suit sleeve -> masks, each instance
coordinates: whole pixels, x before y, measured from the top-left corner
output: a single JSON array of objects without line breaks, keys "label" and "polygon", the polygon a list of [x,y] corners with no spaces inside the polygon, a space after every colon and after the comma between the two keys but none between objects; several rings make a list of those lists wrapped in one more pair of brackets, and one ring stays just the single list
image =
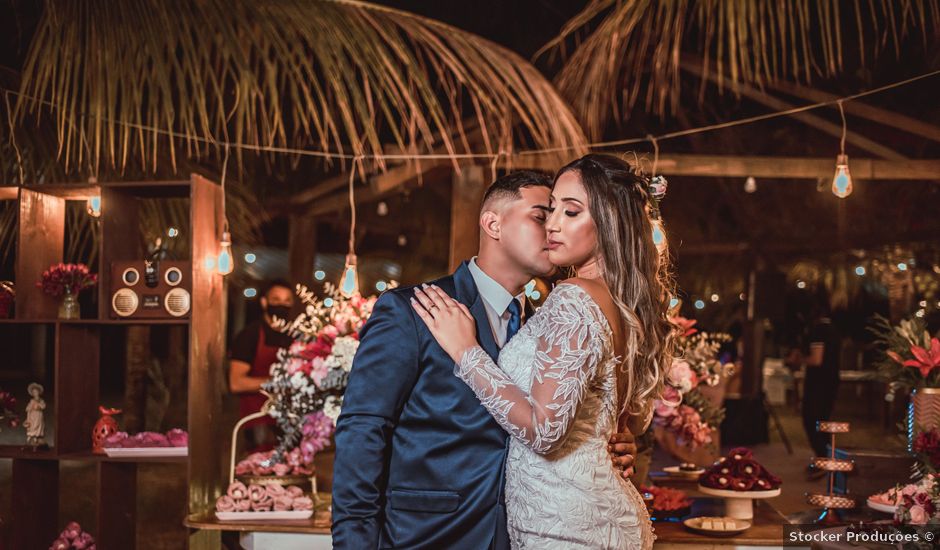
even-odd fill
[{"label": "suit sleeve", "polygon": [[394,291],[381,295],[360,335],[361,342],[353,363],[335,435],[336,449],[334,468],[332,512],[333,549],[378,548],[382,523],[390,440],[403,406],[416,382],[419,364],[419,346],[414,317],[408,301]]}]

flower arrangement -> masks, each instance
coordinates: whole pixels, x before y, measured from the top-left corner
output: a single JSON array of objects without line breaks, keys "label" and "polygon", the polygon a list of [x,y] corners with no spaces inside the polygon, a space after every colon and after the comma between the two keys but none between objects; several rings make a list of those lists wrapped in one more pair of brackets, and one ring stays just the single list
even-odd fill
[{"label": "flower arrangement", "polygon": [[317,411],[306,416],[301,429],[301,440],[298,446],[283,454],[279,463],[273,460],[275,450],[253,453],[238,463],[235,468],[235,475],[240,476],[245,475],[262,476],[273,475],[278,476],[299,475],[308,476],[313,474],[313,462],[315,455],[329,445],[331,436],[335,429],[334,420],[321,411]]},{"label": "flower arrangement", "polygon": [[0,319],[9,318],[15,298],[15,288],[12,282],[8,281],[0,281]]},{"label": "flower arrangement", "polygon": [[97,547],[94,538],[88,533],[83,531],[79,523],[73,521],[67,524],[65,528],[50,546],[48,550],[95,550]]},{"label": "flower arrangement", "polygon": [[279,328],[291,336],[294,340],[290,347],[279,351],[278,361],[271,366],[270,379],[262,388],[270,395],[269,414],[276,422],[282,434],[267,466],[282,462],[291,449],[299,448],[301,456],[306,464],[312,463],[314,454],[327,445],[338,417],[352,362],[359,345],[358,333],[372,312],[377,297],[366,298],[357,294],[347,298],[330,283],[325,286],[327,297],[320,300],[304,286],[298,286],[298,294],[306,310],[292,321],[278,320]]},{"label": "flower arrangement", "polygon": [[930,337],[926,324],[921,318],[914,318],[902,321],[896,326],[891,324],[889,320],[877,314],[869,330],[875,337],[875,343],[882,348],[883,354],[875,365],[878,370],[878,377],[888,384],[888,401],[893,400],[894,394],[899,391],[925,387],[930,388],[940,387],[940,340]]},{"label": "flower arrangement", "polygon": [[94,286],[97,282],[97,275],[90,273],[89,268],[83,264],[59,263],[44,271],[40,280],[36,284],[45,294],[58,298],[66,294],[77,295],[80,291]]},{"label": "flower arrangement", "polygon": [[677,354],[667,372],[664,393],[654,404],[654,423],[675,434],[679,442],[694,448],[710,443],[712,433],[723,420],[724,410],[714,405],[697,390],[703,384],[710,386],[717,386],[723,377],[733,374],[733,364],[722,364],[718,357],[718,351],[722,343],[730,341],[728,334],[700,332],[694,328],[696,321],[678,317],[670,318],[679,332],[677,339]]},{"label": "flower arrangement", "polygon": [[4,425],[14,428],[19,425],[19,417],[15,410],[17,400],[11,393],[0,389],[0,428]]},{"label": "flower arrangement", "polygon": [[935,524],[940,522],[940,484],[937,483],[934,475],[927,475],[918,482],[898,488],[899,496],[894,518],[896,524],[911,525],[918,525]]}]

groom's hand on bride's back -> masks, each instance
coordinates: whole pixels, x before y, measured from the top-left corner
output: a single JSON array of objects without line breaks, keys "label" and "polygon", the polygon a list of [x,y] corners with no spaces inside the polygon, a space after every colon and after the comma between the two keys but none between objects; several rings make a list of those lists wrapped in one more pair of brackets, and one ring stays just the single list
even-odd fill
[{"label": "groom's hand on bride's back", "polygon": [[634,435],[628,431],[613,434],[609,440],[608,445],[608,450],[611,456],[612,461],[615,467],[622,472],[622,476],[626,479],[633,474],[635,458],[637,453],[637,448]]}]

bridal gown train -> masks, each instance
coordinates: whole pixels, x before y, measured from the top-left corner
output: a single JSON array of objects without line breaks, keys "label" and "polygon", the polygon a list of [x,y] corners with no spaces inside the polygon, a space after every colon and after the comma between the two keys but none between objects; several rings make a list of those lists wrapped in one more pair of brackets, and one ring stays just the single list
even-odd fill
[{"label": "bridal gown train", "polygon": [[617,424],[616,372],[620,363],[613,350],[611,329],[599,306],[582,287],[563,282],[551,293],[542,307],[501,350],[497,366],[481,347],[470,348],[455,367],[456,374],[469,385],[493,417],[512,435],[507,462],[505,497],[510,538],[513,549],[650,549],[655,536],[642,498],[631,482],[624,480],[612,464],[606,445]]}]

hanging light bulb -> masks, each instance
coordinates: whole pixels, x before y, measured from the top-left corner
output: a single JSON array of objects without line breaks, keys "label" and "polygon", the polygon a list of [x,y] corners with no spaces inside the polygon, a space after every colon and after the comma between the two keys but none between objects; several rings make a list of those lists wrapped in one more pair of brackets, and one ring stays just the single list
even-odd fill
[{"label": "hanging light bulb", "polygon": [[91,216],[96,218],[100,217],[101,213],[101,196],[92,196],[87,199],[86,208],[87,213]]},{"label": "hanging light bulb", "polygon": [[662,222],[662,220],[657,218],[652,220],[652,235],[653,241],[659,252],[662,253],[667,249],[668,244]]},{"label": "hanging light bulb", "polygon": [[853,192],[853,184],[848,165],[848,155],[840,154],[837,158],[836,168],[831,189],[833,194],[840,198],[846,198]]},{"label": "hanging light bulb", "polygon": [[842,121],[842,132],[840,146],[840,153],[837,157],[836,168],[832,183],[831,189],[833,194],[840,198],[846,198],[853,192],[853,184],[848,165],[848,157],[845,153],[845,145],[847,126],[843,107],[842,100],[838,100],[838,104]]},{"label": "hanging light bulb", "polygon": [[340,280],[339,291],[344,297],[348,298],[359,294],[359,282],[357,266],[357,257],[355,253],[355,249],[356,209],[354,184],[356,171],[356,162],[358,162],[361,170],[361,157],[357,157],[353,162],[350,171],[348,191],[351,219],[349,241],[349,251],[346,257],[345,265],[342,276]]},{"label": "hanging light bulb", "polygon": [[757,186],[756,179],[752,176],[748,176],[745,181],[744,190],[747,193],[753,193],[757,191]]},{"label": "hanging light bulb", "polygon": [[218,273],[224,276],[230,274],[234,269],[234,259],[231,246],[231,236],[229,231],[229,227],[226,215],[226,182],[227,164],[229,157],[229,146],[226,144],[221,176],[221,205],[223,224],[223,228],[222,237],[220,241],[220,251],[217,260],[216,265]]},{"label": "hanging light bulb", "polygon": [[340,284],[340,292],[347,298],[359,293],[359,283],[357,267],[357,258],[355,254],[348,254],[346,257],[346,262]]},{"label": "hanging light bulb", "polygon": [[230,274],[234,269],[234,263],[231,245],[231,237],[229,231],[224,231],[220,243],[220,251],[217,262],[217,270],[222,275]]}]

